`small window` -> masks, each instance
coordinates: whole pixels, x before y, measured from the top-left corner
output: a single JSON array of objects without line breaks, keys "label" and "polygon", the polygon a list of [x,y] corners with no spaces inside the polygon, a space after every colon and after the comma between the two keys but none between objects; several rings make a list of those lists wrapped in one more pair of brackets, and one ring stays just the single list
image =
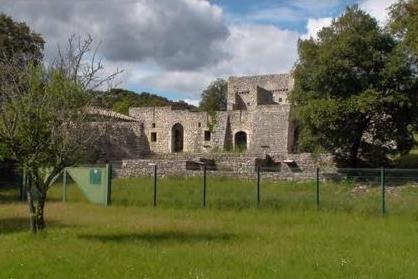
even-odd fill
[{"label": "small window", "polygon": [[152,128],[155,128],[156,126],[156,124],[154,123],[152,123]]},{"label": "small window", "polygon": [[201,127],[201,122],[198,122],[198,127]]},{"label": "small window", "polygon": [[282,98],[279,98],[279,102],[282,102]]},{"label": "small window", "polygon": [[206,141],[210,141],[211,139],[211,132],[209,131],[205,131],[204,134],[204,140]]},{"label": "small window", "polygon": [[152,132],[151,135],[151,142],[156,142],[157,140],[157,133],[156,132]]}]

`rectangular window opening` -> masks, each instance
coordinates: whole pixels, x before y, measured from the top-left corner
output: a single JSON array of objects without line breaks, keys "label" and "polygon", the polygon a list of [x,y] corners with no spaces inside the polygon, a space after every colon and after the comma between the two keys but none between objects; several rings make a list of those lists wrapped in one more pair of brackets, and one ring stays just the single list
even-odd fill
[{"label": "rectangular window opening", "polygon": [[206,141],[210,141],[211,139],[211,132],[209,131],[205,131],[204,134],[204,140]]},{"label": "rectangular window opening", "polygon": [[157,133],[156,132],[152,132],[151,135],[151,142],[156,142],[157,140]]}]

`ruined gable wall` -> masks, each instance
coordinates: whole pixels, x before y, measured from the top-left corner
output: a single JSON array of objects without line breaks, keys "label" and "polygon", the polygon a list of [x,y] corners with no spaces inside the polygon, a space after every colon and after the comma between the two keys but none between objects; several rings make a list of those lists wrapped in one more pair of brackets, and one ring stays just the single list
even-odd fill
[{"label": "ruined gable wall", "polygon": [[266,105],[264,106],[258,106],[256,110],[253,113],[252,120],[254,124],[252,128],[252,133],[256,136],[252,139],[250,147],[252,152],[261,154],[265,152],[268,153],[274,152],[287,153],[288,147],[289,116],[290,105]]},{"label": "ruined gable wall", "polygon": [[231,128],[231,139],[233,143],[233,147],[235,147],[235,133],[242,131],[247,134],[247,153],[252,154],[260,154],[274,152],[287,153],[288,144],[289,114],[289,105],[262,105],[251,111],[241,111],[237,110],[228,112]]},{"label": "ruined gable wall", "polygon": [[97,156],[100,161],[116,161],[124,159],[142,158],[150,153],[150,151],[147,138],[140,122],[132,122],[114,121],[116,122],[102,123],[93,123],[91,124],[103,131],[103,135],[99,138],[98,142],[91,146],[92,156]]},{"label": "ruined gable wall", "polygon": [[252,143],[255,137],[253,133],[254,122],[253,121],[253,115],[254,115],[252,111],[244,110],[235,110],[233,111],[228,111],[228,115],[230,120],[230,130],[231,134],[230,135],[232,143],[232,149],[235,149],[235,134],[241,131],[245,132],[247,135],[247,153],[252,153]]},{"label": "ruined gable wall", "polygon": [[[131,108],[129,112],[130,117],[134,117],[144,124],[145,133],[149,140],[150,150],[154,153],[168,153],[172,152],[172,128],[176,123],[180,123],[183,127],[184,136],[183,147],[183,152],[202,152],[207,151],[212,148],[211,143],[204,140],[204,131],[209,130],[208,123],[209,117],[206,112],[191,112],[187,110],[174,110],[170,107],[145,107],[143,108]],[[151,139],[151,133],[156,133],[157,139],[154,143]],[[152,127],[154,123],[156,127]],[[211,146],[206,148],[203,146]]]},{"label": "ruined gable wall", "polygon": [[[257,98],[255,94],[256,94],[256,87],[258,86],[264,89],[273,93],[273,101],[279,103],[280,98],[282,99],[282,103],[286,103],[287,99],[287,92],[293,88],[293,82],[292,78],[290,74],[275,74],[273,75],[265,75],[242,77],[230,77],[228,80],[228,93],[227,97],[228,103],[228,110],[240,109],[238,105],[236,96],[242,96],[251,103],[253,98]],[[251,96],[246,96],[247,92],[249,92]]]},{"label": "ruined gable wall", "polygon": [[273,96],[272,92],[264,89],[264,88],[257,86],[256,90],[257,98],[257,105],[261,105],[272,104],[274,103]]}]

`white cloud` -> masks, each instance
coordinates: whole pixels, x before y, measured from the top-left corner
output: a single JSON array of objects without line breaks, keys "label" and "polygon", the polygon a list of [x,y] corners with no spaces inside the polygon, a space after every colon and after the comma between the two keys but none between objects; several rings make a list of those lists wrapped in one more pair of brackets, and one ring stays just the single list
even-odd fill
[{"label": "white cloud", "polygon": [[[299,0],[289,1],[288,6],[279,6],[258,10],[245,15],[240,15],[235,21],[225,18],[224,11],[218,6],[209,1],[197,0],[124,0],[122,5],[118,0],[60,0],[14,1],[0,1],[0,9],[19,20],[25,21],[38,32],[43,34],[48,43],[47,47],[49,52],[59,43],[64,43],[66,38],[73,32],[80,34],[90,33],[98,40],[102,40],[103,44],[99,54],[104,58],[104,65],[108,73],[119,67],[126,71],[118,79],[124,82],[121,86],[129,86],[133,88],[153,88],[160,92],[175,92],[194,103],[200,97],[200,93],[210,82],[219,77],[226,78],[232,75],[244,75],[289,72],[297,58],[297,41],[299,37],[305,38],[316,35],[317,31],[331,22],[331,18],[320,18],[325,10],[334,9],[339,5],[340,0]],[[295,23],[308,17],[308,14],[318,17],[308,19],[306,35],[280,28],[271,24],[280,22]],[[385,2],[385,8],[391,0],[362,0],[361,6],[375,15],[381,13],[381,3]]]},{"label": "white cloud", "polygon": [[224,21],[222,9],[216,5],[200,0],[161,0],[157,1],[149,0],[125,0],[121,2],[117,0],[59,0],[11,1],[0,1],[0,10],[20,20],[25,21],[38,32],[42,33],[47,41],[47,54],[53,54],[57,44],[63,44],[72,33],[84,34],[88,33],[98,40],[103,41],[101,53],[107,60],[124,63],[135,62],[141,62],[151,59],[164,68],[193,70],[219,61],[224,58],[224,54],[215,44],[228,38],[228,29]]},{"label": "white cloud", "polygon": [[317,19],[309,18],[306,26],[307,31],[308,32],[300,37],[303,39],[307,39],[311,38],[311,37],[315,39],[317,38],[317,34],[322,28],[330,26],[332,22],[332,18],[331,17],[328,17],[324,18],[319,18]]},{"label": "white cloud", "polygon": [[388,8],[398,0],[362,0],[360,3],[359,7],[363,9],[369,13],[374,17],[377,19],[380,24],[384,24],[387,21],[388,17],[388,12],[387,8]]},{"label": "white cloud", "polygon": [[201,91],[217,78],[226,78],[232,75],[248,75],[257,74],[280,73],[288,72],[292,68],[297,57],[297,42],[299,34],[295,32],[280,29],[274,26],[262,25],[235,25],[229,27],[230,35],[226,41],[219,45],[222,50],[227,53],[227,58],[216,64],[205,67],[197,71],[168,71],[156,72],[150,75],[136,75],[140,84],[147,87],[152,87],[168,91],[185,92],[188,97],[192,99],[196,99],[200,97]]},{"label": "white cloud", "polygon": [[182,100],[189,104],[196,106],[198,106],[200,101],[201,100],[195,99],[186,99]]},{"label": "white cloud", "polygon": [[211,82],[214,78],[213,76],[204,72],[190,71],[162,71],[152,75],[145,75],[141,77],[138,81],[138,83],[146,87],[155,88],[161,90],[175,92],[179,92],[183,93],[187,96],[192,99],[200,96],[201,90]]},{"label": "white cloud", "polygon": [[223,45],[224,50],[228,52],[230,58],[222,61],[213,67],[214,74],[223,75],[241,75],[271,73],[285,72],[290,70],[296,58],[296,48],[298,37],[298,33],[286,30],[283,30],[271,25],[236,25],[230,27],[230,35]]},{"label": "white cloud", "polygon": [[[316,18],[309,18],[306,25],[307,33],[303,34],[279,28],[273,25],[256,23],[258,21],[274,21],[274,15],[277,10],[273,11],[262,10],[246,16],[244,20],[251,23],[244,24],[242,20],[235,20],[228,26],[229,34],[225,41],[218,42],[217,46],[226,54],[225,58],[214,64],[208,65],[196,71],[172,71],[158,72],[140,79],[140,84],[161,89],[187,93],[191,100],[195,100],[200,97],[201,92],[210,82],[219,77],[226,78],[232,75],[245,75],[287,72],[291,70],[297,58],[297,38],[316,38],[317,34],[322,28],[331,25],[332,17]],[[366,0],[360,3],[360,7],[368,11],[374,16],[381,14],[394,0]],[[295,5],[304,5],[309,2],[312,6],[312,0],[300,0],[293,3]],[[338,4],[339,0],[327,0],[327,5],[334,6]],[[291,13],[290,18],[297,21],[296,15]],[[324,7],[325,3],[321,2],[320,6]]]},{"label": "white cloud", "polygon": [[[388,8],[398,0],[360,0],[359,7],[367,12],[372,16],[375,17],[380,25],[384,25],[388,18]],[[324,27],[330,26],[332,19],[331,17],[325,17],[323,18],[309,18],[306,25],[307,33],[301,36],[302,39],[307,39],[311,37],[315,39],[317,38],[317,33]]]}]

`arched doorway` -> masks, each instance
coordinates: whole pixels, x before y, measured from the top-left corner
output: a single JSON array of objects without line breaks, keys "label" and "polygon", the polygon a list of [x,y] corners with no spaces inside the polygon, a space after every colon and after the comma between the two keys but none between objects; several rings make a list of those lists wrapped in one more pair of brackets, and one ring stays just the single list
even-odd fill
[{"label": "arched doorway", "polygon": [[241,131],[240,131],[235,134],[234,141],[235,151],[242,152],[246,151],[247,149],[247,135],[245,132]]},{"label": "arched doorway", "polygon": [[171,139],[172,149],[171,147],[172,152],[181,152],[183,151],[184,131],[183,127],[180,123],[176,123],[172,128],[172,141]]}]

